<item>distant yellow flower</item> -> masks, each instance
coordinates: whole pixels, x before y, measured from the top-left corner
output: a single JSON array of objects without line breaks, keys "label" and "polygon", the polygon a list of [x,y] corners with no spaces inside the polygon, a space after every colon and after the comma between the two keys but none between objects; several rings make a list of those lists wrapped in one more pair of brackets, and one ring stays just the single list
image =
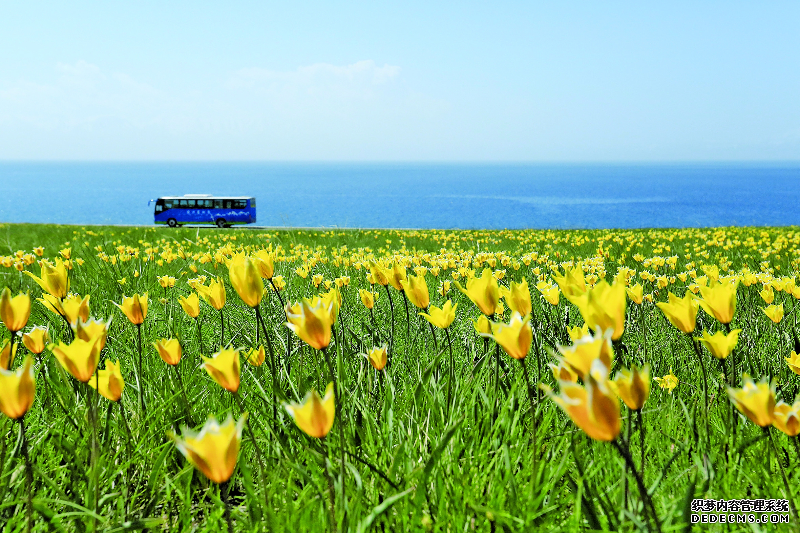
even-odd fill
[{"label": "distant yellow flower", "polygon": [[660,302],[656,304],[662,311],[667,318],[676,328],[685,333],[692,333],[696,326],[696,319],[699,303],[688,291],[683,298],[679,298],[670,292],[668,295],[669,302]]},{"label": "distant yellow flower", "polygon": [[132,324],[139,325],[143,323],[147,313],[147,304],[148,300],[147,293],[142,294],[144,295],[135,294],[131,297],[123,296],[122,303],[118,304],[115,302],[111,302],[116,306],[125,314]]},{"label": "distant yellow flower", "polygon": [[410,302],[415,306],[421,309],[427,309],[430,304],[430,298],[427,284],[424,276],[416,276],[412,275],[400,280],[400,284]]},{"label": "distant yellow flower", "polygon": [[31,352],[37,354],[41,354],[50,340],[48,330],[46,327],[40,326],[36,326],[27,333],[23,334],[22,341],[25,347]]},{"label": "distant yellow flower", "polygon": [[387,353],[388,347],[385,343],[383,346],[377,347],[372,348],[368,354],[366,354],[366,357],[372,366],[378,371],[383,370],[387,363],[388,359]]},{"label": "distant yellow flower", "polygon": [[115,363],[106,359],[105,369],[97,371],[95,376],[91,377],[88,383],[92,388],[96,388],[99,384],[99,393],[110,401],[119,401],[125,386],[123,378],[120,369],[119,360]]},{"label": "distant yellow flower", "polygon": [[305,298],[301,303],[291,307],[287,305],[287,326],[302,340],[315,349],[322,350],[330,344],[331,336],[331,327],[334,322],[331,312],[334,304],[330,303],[326,306],[321,299],[314,305]]},{"label": "distant yellow flower", "polygon": [[229,480],[235,469],[241,442],[242,431],[248,414],[244,413],[234,425],[233,415],[229,415],[221,426],[213,415],[205,423],[200,432],[195,432],[184,426],[182,438],[172,433],[170,436],[177,448],[187,459],[191,463],[212,482],[220,484]]},{"label": "distant yellow flower", "polygon": [[31,302],[28,294],[20,294],[12,298],[10,289],[6,286],[0,295],[0,317],[7,329],[13,333],[22,330],[27,323],[30,315],[31,307]]},{"label": "distant yellow flower", "polygon": [[33,250],[36,255],[40,257],[42,256],[44,252],[44,248],[40,246],[39,247],[35,247]]},{"label": "distant yellow flower", "polygon": [[727,335],[722,331],[718,331],[712,335],[705,330],[702,337],[696,339],[704,344],[712,355],[718,359],[724,359],[728,357],[735,347],[738,341],[738,336],[742,329],[734,329]]},{"label": "distant yellow flower", "polygon": [[451,325],[455,318],[455,312],[458,304],[453,305],[451,301],[447,300],[441,309],[435,306],[430,306],[428,313],[418,313],[430,323],[436,327],[442,329],[446,329]]},{"label": "distant yellow flower", "polygon": [[785,359],[787,364],[792,371],[800,376],[800,356],[792,349],[790,356]]},{"label": "distant yellow flower", "polygon": [[180,342],[176,339],[160,339],[154,343],[158,353],[162,360],[166,363],[173,366],[179,364],[182,356],[182,348]]},{"label": "distant yellow flower", "polygon": [[208,358],[201,356],[204,362],[201,367],[206,370],[215,382],[227,390],[234,393],[237,392],[240,384],[240,370],[239,349],[222,349]]},{"label": "distant yellow flower", "polygon": [[579,263],[571,268],[564,267],[564,275],[560,275],[557,271],[553,273],[553,278],[558,285],[561,291],[568,300],[574,303],[574,298],[583,295],[587,289],[582,264]]},{"label": "distant yellow flower", "polygon": [[558,305],[560,297],[560,291],[557,285],[552,285],[545,281],[540,281],[536,286],[536,287],[542,295],[545,300],[552,305]]},{"label": "distant yellow flower", "polygon": [[60,341],[56,344],[51,344],[47,347],[55,356],[59,362],[75,379],[84,383],[88,382],[93,375],[98,365],[100,353],[99,346],[99,339],[95,339],[88,341],[77,338],[67,345]]},{"label": "distant yellow flower", "polygon": [[364,306],[368,309],[373,309],[375,301],[377,298],[377,294],[363,289],[359,289],[359,295],[362,302]]},{"label": "distant yellow flower", "polygon": [[124,277],[118,280],[117,281],[119,285],[124,286],[127,284],[127,281],[126,277]]},{"label": "distant yellow flower", "polygon": [[468,280],[465,289],[459,282],[455,282],[460,291],[469,297],[478,307],[483,314],[489,316],[493,315],[496,310],[500,295],[499,287],[496,280],[492,275],[491,269],[485,267],[480,278],[474,277]]},{"label": "distant yellow flower", "polygon": [[18,419],[24,416],[33,404],[35,395],[35,382],[31,357],[27,355],[22,366],[15,370],[8,370],[0,367],[0,411],[10,418]]},{"label": "distant yellow flower", "polygon": [[709,315],[713,316],[719,321],[724,324],[728,324],[732,321],[736,307],[736,292],[738,281],[731,282],[722,282],[706,287],[700,286],[700,292],[702,297],[698,302]]},{"label": "distant yellow flower", "polygon": [[226,305],[226,293],[224,283],[221,278],[218,277],[209,283],[209,286],[201,285],[196,286],[195,289],[215,310],[220,310]]},{"label": "distant yellow flower", "polygon": [[259,346],[258,349],[252,348],[248,351],[246,357],[246,361],[253,366],[257,367],[262,365],[265,361],[266,354],[263,346]]},{"label": "distant yellow flower", "polygon": [[508,324],[491,322],[492,334],[484,334],[484,336],[491,338],[500,345],[509,356],[515,359],[524,359],[530,350],[532,342],[532,329],[530,325],[530,315],[522,317],[518,312],[514,311]]},{"label": "distant yellow flower", "polygon": [[176,279],[171,276],[163,275],[165,276],[159,276],[157,279],[159,283],[162,288],[170,288],[174,287],[176,283]]},{"label": "distant yellow flower", "polygon": [[327,387],[323,398],[321,398],[315,390],[310,391],[301,403],[292,403],[285,406],[286,410],[293,418],[297,426],[304,432],[310,436],[316,438],[323,438],[328,434],[333,425],[335,414],[335,400],[332,382]]},{"label": "distant yellow flower", "polygon": [[71,248],[69,247],[66,247],[58,252],[65,260],[70,260],[71,258]]},{"label": "distant yellow flower", "polygon": [[282,291],[286,288],[286,283],[282,275],[275,275],[271,280],[275,290],[278,291]]},{"label": "distant yellow flower", "polygon": [[609,381],[609,386],[620,399],[632,410],[641,410],[649,395],[650,389],[650,383],[649,366],[645,365],[640,369],[633,367],[632,370],[622,369],[613,381]]},{"label": "distant yellow flower", "polygon": [[728,393],[731,401],[739,411],[754,423],[762,428],[771,425],[773,420],[775,405],[775,386],[774,382],[768,382],[765,378],[756,384],[749,375],[743,374],[743,380],[744,384],[742,389],[728,388]]},{"label": "distant yellow flower", "polygon": [[308,275],[308,271],[304,266],[303,268],[302,266],[295,269],[295,273],[299,276],[304,279],[306,279]]},{"label": "distant yellow flower", "polygon": [[670,394],[676,388],[679,383],[678,379],[673,373],[671,368],[670,372],[666,375],[662,377],[654,377],[655,380],[659,385],[661,389],[667,389]]},{"label": "distant yellow flower", "polygon": [[69,280],[66,266],[60,258],[57,258],[55,264],[45,260],[40,261],[41,271],[41,277],[36,276],[25,270],[24,273],[32,278],[42,289],[56,298],[60,299],[66,297],[69,290]]},{"label": "distant yellow flower", "polygon": [[557,348],[562,357],[562,361],[583,379],[588,374],[595,360],[600,360],[606,368],[610,368],[614,356],[611,341],[612,330],[609,329],[604,332],[598,330],[594,336],[588,335],[575,341],[572,346],[565,347],[557,344]]},{"label": "distant yellow flower", "polygon": [[230,280],[232,285],[244,303],[250,307],[255,307],[259,305],[264,293],[264,287],[258,263],[242,253],[239,253],[230,260],[228,267]]},{"label": "distant yellow flower", "polygon": [[619,401],[607,386],[607,377],[608,371],[600,361],[593,363],[592,371],[585,376],[585,386],[567,381],[559,381],[560,394],[556,395],[546,384],[541,386],[552,400],[556,402],[569,416],[575,424],[593,439],[608,442],[613,441],[619,434],[621,425]]},{"label": "distant yellow flower", "polygon": [[[80,295],[74,294],[70,294],[59,304],[64,316],[72,326],[80,320],[87,321],[89,317],[90,311],[89,300],[91,295],[87,295],[81,299]],[[46,294],[42,296],[52,304],[55,300],[57,304],[57,300],[53,299],[52,296]]]},{"label": "distant yellow flower", "polygon": [[[530,291],[527,282],[524,278],[520,283],[512,282],[509,288],[501,287],[500,292],[508,307],[522,316],[530,314],[532,308]],[[556,300],[558,293],[556,290]]]},{"label": "distant yellow flower", "polygon": [[775,323],[780,323],[784,315],[784,311],[783,304],[777,305],[771,305],[763,309],[764,313]]},{"label": "distant yellow flower", "polygon": [[578,308],[586,323],[593,328],[598,328],[604,331],[608,329],[613,329],[612,340],[618,340],[624,332],[626,301],[626,292],[624,283],[615,279],[614,284],[608,284],[605,280],[601,280],[592,288],[586,291],[583,295],[574,298],[573,302]]},{"label": "distant yellow flower", "polygon": [[199,307],[199,299],[198,294],[193,292],[188,297],[180,296],[179,298],[179,302],[181,306],[187,315],[192,318],[198,318],[200,310]]},{"label": "distant yellow flower", "polygon": [[796,401],[791,406],[780,400],[775,406],[773,414],[774,418],[772,423],[777,428],[784,433],[791,437],[798,435],[800,432],[800,401]]},{"label": "distant yellow flower", "polygon": [[322,274],[314,274],[312,277],[312,282],[314,285],[317,289],[322,282],[324,277]]},{"label": "distant yellow flower", "polygon": [[18,344],[14,343],[13,346],[13,355],[12,352],[12,344],[11,339],[5,339],[0,349],[0,368],[5,369],[9,369],[12,360],[16,355]]}]

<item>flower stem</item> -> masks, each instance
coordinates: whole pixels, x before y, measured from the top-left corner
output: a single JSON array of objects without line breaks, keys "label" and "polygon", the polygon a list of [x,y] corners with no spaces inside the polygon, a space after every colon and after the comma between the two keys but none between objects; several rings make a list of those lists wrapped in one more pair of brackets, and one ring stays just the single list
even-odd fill
[{"label": "flower stem", "polygon": [[224,328],[225,330],[224,314],[222,309],[219,310],[220,316],[221,329],[220,342],[220,348],[221,350],[224,346]]},{"label": "flower stem", "polygon": [[21,449],[25,463],[26,485],[26,518],[27,524],[26,529],[27,533],[31,533],[32,529],[32,510],[33,512],[32,499],[33,469],[31,463],[29,454],[26,430],[23,416],[18,420],[19,424],[21,439]]},{"label": "flower stem", "polygon": [[137,373],[136,377],[140,408],[141,412],[139,416],[143,417],[145,413],[144,386],[144,382],[142,374],[142,339],[141,324],[137,324],[137,344],[138,350],[137,369]]},{"label": "flower stem", "polygon": [[[449,420],[449,412],[451,404],[452,393],[452,387],[455,380],[455,373],[454,360],[451,341],[448,328],[445,328],[446,337],[448,342],[449,352],[449,370],[450,375],[448,381],[448,386],[447,401],[446,414],[445,418]],[[432,334],[433,332],[433,327],[431,324]]]},{"label": "flower stem", "polygon": [[259,324],[260,324],[267,342],[268,349],[270,357],[270,369],[272,376],[272,396],[273,420],[277,425],[277,371],[274,352],[270,337],[269,336],[260,311],[260,306],[256,306],[255,309],[257,320],[257,330]]},{"label": "flower stem", "polygon": [[394,341],[395,323],[393,305],[393,301],[389,290],[388,285],[384,285],[389,301],[390,306],[391,324],[391,334],[389,344],[390,363],[394,355]]},{"label": "flower stem", "polygon": [[332,362],[327,352],[327,349],[323,348],[322,351],[329,372],[330,378],[334,385],[334,393],[336,413],[336,419],[338,419],[338,428],[340,444],[341,458],[341,468],[340,472],[341,494],[342,504],[343,508],[342,513],[342,531],[347,531],[347,508],[345,478],[345,452],[344,429],[344,422],[342,414],[343,398],[340,394],[339,386],[337,381]]},{"label": "flower stem", "polygon": [[193,416],[192,418],[190,403],[187,396],[180,371],[178,365],[174,365],[175,372],[177,376],[177,378],[186,410],[186,421],[188,426],[194,427]]},{"label": "flower stem", "polygon": [[647,521],[648,515],[651,515],[654,522],[656,531],[661,533],[661,524],[656,511],[642,479],[638,472],[631,456],[627,448],[619,443],[617,440],[612,440],[611,443],[617,450],[633,473],[636,480],[641,499],[643,500],[645,511],[645,518]]},{"label": "flower stem", "polygon": [[790,486],[782,463],[769,426],[768,426],[763,429],[768,435],[770,444],[780,471],[786,494],[786,497],[789,502],[792,515],[795,522],[796,523],[798,519],[798,515],[792,495]]},{"label": "flower stem", "polygon": [[199,352],[201,356],[205,354],[204,350],[202,334],[202,330],[199,318],[199,316],[194,319],[196,320],[195,321],[197,326],[198,336]]},{"label": "flower stem", "polygon": [[224,514],[228,529],[228,533],[234,533],[233,524],[231,514],[231,506],[229,496],[229,488],[230,482],[229,480],[220,484],[221,499],[222,499],[224,506]]},{"label": "flower stem", "polygon": [[527,368],[526,358],[519,359],[523,369],[523,376],[525,381],[527,392],[531,406],[531,412],[533,424],[532,432],[533,434],[533,470],[534,482],[537,478],[537,463],[538,459],[537,438],[537,419],[536,402],[535,402],[533,389],[531,388],[528,369]]},{"label": "flower stem", "polygon": [[707,372],[703,360],[702,355],[697,344],[691,336],[691,334],[687,334],[687,336],[697,357],[701,369],[703,381],[704,401],[704,418],[706,434],[706,453],[710,452],[710,445],[709,412],[708,414],[709,406],[709,398],[708,391]]}]

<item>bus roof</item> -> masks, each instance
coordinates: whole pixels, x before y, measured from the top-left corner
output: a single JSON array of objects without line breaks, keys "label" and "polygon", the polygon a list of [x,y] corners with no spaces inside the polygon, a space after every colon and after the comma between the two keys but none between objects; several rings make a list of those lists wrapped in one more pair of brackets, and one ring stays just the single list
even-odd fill
[{"label": "bus roof", "polygon": [[247,199],[254,198],[251,196],[228,196],[218,195],[196,194],[187,194],[183,196],[163,196],[157,199],[222,199]]}]

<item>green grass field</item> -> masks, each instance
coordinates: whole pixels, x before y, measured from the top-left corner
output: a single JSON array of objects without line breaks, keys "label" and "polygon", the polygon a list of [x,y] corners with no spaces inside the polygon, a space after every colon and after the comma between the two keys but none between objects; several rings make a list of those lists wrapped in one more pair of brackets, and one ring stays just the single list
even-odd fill
[{"label": "green grass field", "polygon": [[[28,483],[19,423],[0,414],[0,532],[27,531],[29,507],[34,531],[228,531],[222,491],[187,461],[167,435],[182,432],[189,415],[198,429],[211,414],[221,421],[246,409],[255,443],[246,429],[228,492],[234,531],[635,531],[640,530],[689,531],[692,499],[795,499],[800,478],[799,442],[774,428],[763,430],[731,407],[727,385],[742,386],[743,373],[775,380],[777,399],[793,404],[800,379],[784,361],[798,345],[795,283],[800,262],[798,228],[738,228],[610,231],[290,231],[93,227],[0,224],[0,284],[33,299],[28,326],[47,326],[52,340],[69,343],[73,335],[65,320],[36,301],[43,290],[18,268],[40,275],[39,259],[69,258],[70,291],[90,298],[91,317],[112,319],[101,361],[120,361],[126,386],[120,402],[110,402],[74,379],[47,349],[35,358],[36,400],[24,419],[32,481]],[[612,372],[649,363],[651,379],[673,372],[680,382],[671,393],[654,382],[640,418],[621,403],[622,439],[651,497],[657,521],[642,503],[635,479],[612,444],[590,439],[536,384],[560,388],[547,364],[556,362],[557,347],[572,344],[567,328],[584,325],[580,310],[561,294],[557,306],[547,302],[535,285],[580,260],[588,284],[613,280],[620,270],[629,269],[629,283],[643,285],[643,303],[627,302],[624,334],[614,345]],[[342,302],[329,351],[340,392],[333,429],[323,440],[309,437],[299,429],[283,405],[300,400],[312,389],[322,392],[330,381],[322,354],[288,332],[283,305],[336,288],[339,279]],[[742,329],[734,354],[723,364],[699,344],[708,382],[708,409],[699,359],[688,336],[673,327],[655,303],[667,301],[668,291],[681,296],[702,278],[740,276],[732,328]],[[480,309],[454,286],[490,267],[503,286],[526,279],[531,291],[533,342],[526,359],[535,399],[532,409],[521,365],[474,330]],[[441,306],[448,298],[459,305],[449,331],[433,330],[396,288],[376,286],[377,300],[371,313],[362,303],[358,289],[368,289],[369,260],[405,265],[409,276],[423,266],[432,305]],[[276,253],[275,272],[286,284],[280,292],[268,288],[260,305],[267,336],[258,332],[254,310],[243,303],[230,281],[226,262],[236,253],[270,248]],[[242,361],[238,398],[218,385],[199,365],[223,345],[246,349],[271,343],[277,372]],[[193,291],[187,280],[203,276],[224,280],[228,300],[221,313],[201,300],[199,319],[189,318],[177,300]],[[142,328],[142,411],[136,385],[137,329],[112,302],[147,292],[150,304]],[[176,372],[157,356],[154,341],[172,337],[180,340],[184,353]],[[796,516],[787,525],[731,524],[701,527],[722,531],[798,530]],[[390,366],[378,373],[363,354],[384,343],[390,344]],[[770,285],[785,314],[777,324],[767,317],[762,290]],[[693,337],[725,328],[701,309]],[[97,407],[98,456],[92,468],[92,401]],[[161,288],[158,276],[175,276],[174,288]],[[13,367],[21,366],[25,350],[21,346]],[[496,321],[509,321],[508,304]]]}]

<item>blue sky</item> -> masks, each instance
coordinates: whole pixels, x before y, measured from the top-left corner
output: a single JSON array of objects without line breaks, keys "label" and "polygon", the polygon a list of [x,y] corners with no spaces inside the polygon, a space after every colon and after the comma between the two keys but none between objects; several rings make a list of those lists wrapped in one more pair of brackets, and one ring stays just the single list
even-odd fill
[{"label": "blue sky", "polygon": [[1,2],[0,16],[0,159],[162,160],[618,161],[800,160],[800,2],[411,2],[194,2]]}]

